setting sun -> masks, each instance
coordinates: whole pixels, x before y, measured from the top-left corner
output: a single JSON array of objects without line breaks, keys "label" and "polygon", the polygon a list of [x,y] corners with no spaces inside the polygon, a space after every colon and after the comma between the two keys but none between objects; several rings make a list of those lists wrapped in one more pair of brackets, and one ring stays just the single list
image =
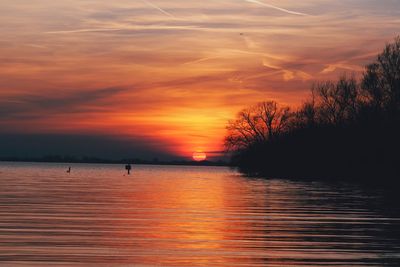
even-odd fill
[{"label": "setting sun", "polygon": [[207,157],[206,153],[202,152],[194,152],[192,156],[193,160],[198,161],[203,161],[207,159]]}]

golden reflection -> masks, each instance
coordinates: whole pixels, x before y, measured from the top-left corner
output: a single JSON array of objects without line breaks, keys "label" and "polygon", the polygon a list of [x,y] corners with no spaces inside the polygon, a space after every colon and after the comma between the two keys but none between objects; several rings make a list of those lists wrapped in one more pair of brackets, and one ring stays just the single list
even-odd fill
[{"label": "golden reflection", "polygon": [[[175,266],[199,266],[213,263],[226,266],[233,266],[240,262],[251,262],[251,256],[240,256],[241,253],[246,252],[246,238],[252,233],[254,225],[251,219],[247,221],[242,215],[249,204],[247,197],[251,197],[251,188],[244,186],[245,181],[238,177],[234,178],[229,171],[224,170],[222,176],[219,169],[208,171],[190,168],[179,172],[173,172],[173,166],[170,176],[160,179],[156,183],[139,185],[137,183],[133,193],[121,196],[127,199],[126,209],[130,211],[125,213],[125,209],[113,211],[116,217],[123,216],[126,221],[134,220],[135,226],[119,237],[132,238],[132,246],[138,246],[142,249],[151,251],[156,248],[158,257],[162,257],[165,263]],[[251,204],[255,205],[255,209],[263,204],[263,198],[251,200]],[[156,256],[151,253],[151,257],[142,259],[148,263],[154,263]],[[117,227],[127,228],[124,224]]]}]

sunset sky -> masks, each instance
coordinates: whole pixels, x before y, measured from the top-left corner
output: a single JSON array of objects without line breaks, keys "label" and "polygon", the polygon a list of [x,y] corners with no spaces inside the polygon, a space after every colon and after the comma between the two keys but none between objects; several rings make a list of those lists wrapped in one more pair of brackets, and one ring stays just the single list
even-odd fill
[{"label": "sunset sky", "polygon": [[339,1],[315,0],[208,0],[198,1],[176,0],[120,0],[116,1],[96,0],[0,0],[0,156],[40,156],[48,154],[63,154],[97,156],[113,158],[132,157],[170,159],[179,157],[189,159],[194,151],[205,151],[211,159],[222,150],[226,124],[240,109],[260,101],[272,99],[295,107],[306,98],[311,84],[318,80],[332,79],[345,72],[360,73],[367,62],[371,61],[384,45],[400,33],[400,0],[343,0]]}]

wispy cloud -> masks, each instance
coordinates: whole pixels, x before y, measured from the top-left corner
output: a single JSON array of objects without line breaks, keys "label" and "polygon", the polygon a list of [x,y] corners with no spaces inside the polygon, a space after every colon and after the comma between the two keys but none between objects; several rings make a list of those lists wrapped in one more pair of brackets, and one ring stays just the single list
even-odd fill
[{"label": "wispy cloud", "polygon": [[205,62],[211,60],[218,59],[222,58],[219,56],[212,56],[208,57],[204,57],[199,59],[186,62],[181,65],[188,65],[200,63]]},{"label": "wispy cloud", "polygon": [[164,14],[172,18],[174,18],[176,17],[172,14],[163,9],[157,5],[151,2],[146,0],[143,0],[141,1],[148,5],[159,11]]},{"label": "wispy cloud", "polygon": [[186,30],[189,31],[205,31],[206,29],[194,26],[188,25],[159,25],[156,24],[152,25],[120,25],[108,28],[104,27],[94,28],[74,29],[68,30],[60,30],[43,32],[46,34],[69,34],[90,33],[115,32],[122,31],[126,32],[143,31],[171,31],[175,30],[182,31]]},{"label": "wispy cloud", "polygon": [[49,34],[60,34],[77,33],[82,33],[97,32],[101,32],[116,31],[123,30],[120,28],[89,28],[85,29],[78,29],[68,30],[50,31],[44,33]]},{"label": "wispy cloud", "polygon": [[256,0],[244,0],[247,2],[256,4],[262,6],[270,8],[284,12],[289,14],[303,16],[308,16],[308,14],[294,11],[283,8],[270,4],[266,3]]},{"label": "wispy cloud", "polygon": [[7,98],[9,99],[0,101],[0,119],[4,119],[10,117],[23,117],[27,116],[32,117],[36,116],[40,117],[53,115],[61,113],[65,114],[67,113],[86,112],[90,110],[98,110],[107,108],[108,104],[102,103],[110,100],[110,98],[126,90],[123,88],[102,88],[94,90],[75,89],[75,92],[67,93],[57,96],[51,95],[35,94],[23,95]]},{"label": "wispy cloud", "polygon": [[320,73],[323,74],[325,74],[333,72],[337,70],[338,69],[340,69],[348,71],[356,71],[361,72],[363,69],[363,67],[357,65],[345,63],[340,63],[330,64],[325,67]]}]

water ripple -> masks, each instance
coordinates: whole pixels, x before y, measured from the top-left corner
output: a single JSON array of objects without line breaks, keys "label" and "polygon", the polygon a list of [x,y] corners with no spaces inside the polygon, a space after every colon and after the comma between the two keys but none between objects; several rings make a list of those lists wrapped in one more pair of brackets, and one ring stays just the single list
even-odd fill
[{"label": "water ripple", "polygon": [[123,166],[74,164],[72,174],[65,173],[66,166],[58,164],[26,164],[0,163],[0,266],[215,266],[400,266],[400,209],[379,190],[362,189],[354,185],[294,181],[274,179],[246,179],[228,168],[137,166],[131,176],[124,175]]}]

